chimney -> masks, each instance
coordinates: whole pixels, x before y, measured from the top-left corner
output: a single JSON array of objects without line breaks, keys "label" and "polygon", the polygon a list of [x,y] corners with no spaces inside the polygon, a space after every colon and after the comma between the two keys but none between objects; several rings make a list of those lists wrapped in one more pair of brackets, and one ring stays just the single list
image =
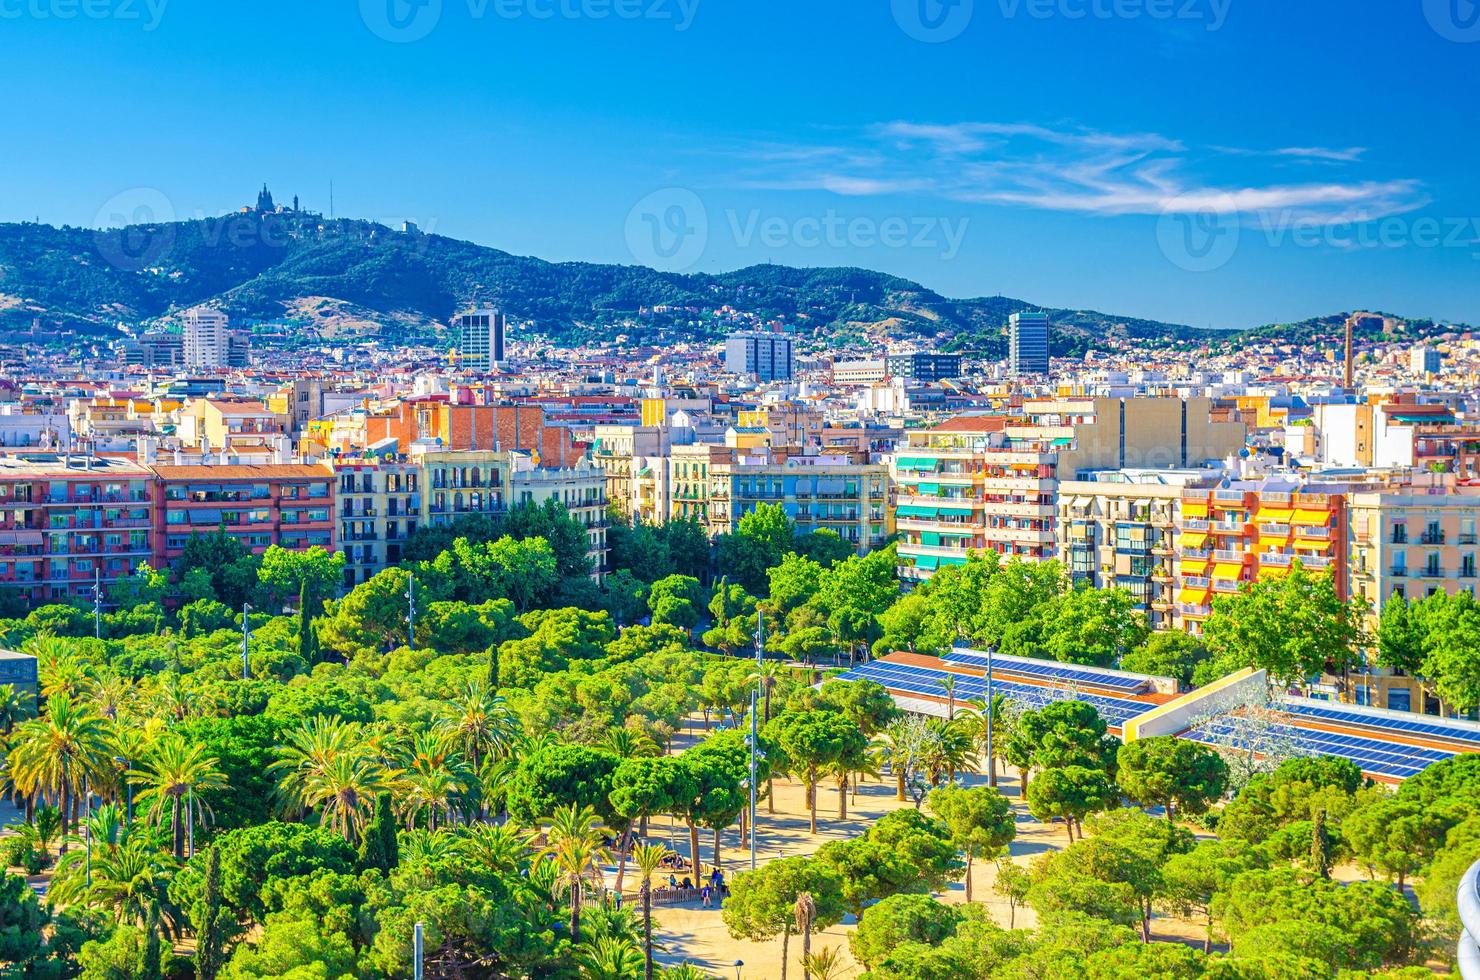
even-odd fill
[{"label": "chimney", "polygon": [[1353,387],[1353,330],[1355,318],[1355,313],[1347,318],[1345,325],[1344,364],[1344,387],[1347,391],[1351,391]]}]

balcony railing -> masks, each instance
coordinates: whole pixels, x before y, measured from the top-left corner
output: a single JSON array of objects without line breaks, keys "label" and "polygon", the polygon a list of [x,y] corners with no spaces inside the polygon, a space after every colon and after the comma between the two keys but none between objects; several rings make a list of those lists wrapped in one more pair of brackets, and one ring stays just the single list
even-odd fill
[{"label": "balcony railing", "polygon": [[1420,538],[1420,543],[1426,545],[1435,545],[1444,544],[1446,540],[1446,535],[1444,531],[1425,531]]}]

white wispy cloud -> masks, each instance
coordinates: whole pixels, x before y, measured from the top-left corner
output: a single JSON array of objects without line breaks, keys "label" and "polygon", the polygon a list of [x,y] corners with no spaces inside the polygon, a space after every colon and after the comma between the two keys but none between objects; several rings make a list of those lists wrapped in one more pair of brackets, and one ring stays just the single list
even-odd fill
[{"label": "white wispy cloud", "polygon": [[[747,186],[794,190],[820,190],[845,196],[916,195],[966,203],[992,204],[1109,216],[1118,215],[1214,212],[1252,218],[1278,213],[1304,221],[1340,222],[1375,219],[1414,210],[1428,201],[1418,180],[1345,173],[1361,162],[1364,148],[1286,147],[1262,150],[1220,146],[1197,148],[1158,133],[1111,133],[1065,124],[981,122],[932,123],[893,121],[858,132],[851,141],[832,140],[829,146],[758,147],[742,180]],[[1321,180],[1289,180],[1291,164],[1281,160],[1321,166]]]}]

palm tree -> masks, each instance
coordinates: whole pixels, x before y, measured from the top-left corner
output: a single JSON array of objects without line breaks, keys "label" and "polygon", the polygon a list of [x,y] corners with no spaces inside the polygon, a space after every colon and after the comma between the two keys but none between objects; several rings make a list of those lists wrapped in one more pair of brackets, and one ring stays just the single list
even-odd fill
[{"label": "palm tree", "polygon": [[778,661],[768,661],[764,660],[757,664],[756,668],[747,678],[747,683],[759,683],[761,687],[763,706],[763,723],[770,721],[771,694],[786,673],[784,665]]},{"label": "palm tree", "polygon": [[808,961],[811,959],[810,946],[811,929],[816,918],[816,909],[815,902],[810,892],[803,891],[798,894],[794,906],[794,917],[797,929],[802,938],[803,946],[803,980],[810,980]]},{"label": "palm tree", "polygon": [[19,690],[12,684],[0,685],[0,725],[3,725],[3,737],[9,739],[16,724],[33,716],[34,704],[35,699],[28,692]]},{"label": "palm tree", "polygon": [[642,844],[633,849],[633,862],[639,874],[643,916],[644,980],[653,980],[653,958],[651,892],[653,877],[662,866],[669,853],[668,847],[660,844]]},{"label": "palm tree", "polygon": [[556,811],[545,831],[545,845],[538,853],[554,862],[560,873],[560,881],[569,889],[571,938],[573,943],[578,943],[583,884],[589,878],[599,882],[601,876],[600,865],[611,858],[604,842],[606,832],[590,806],[579,807],[573,805]]},{"label": "palm tree", "polygon": [[483,679],[469,681],[460,693],[451,700],[449,714],[443,718],[439,728],[454,741],[466,756],[475,772],[480,768],[482,757],[491,754],[505,754],[518,735],[519,725],[503,698],[492,691]]},{"label": "palm tree", "polygon": [[916,748],[912,728],[912,723],[905,719],[899,719],[892,723],[881,733],[871,740],[869,751],[880,766],[887,765],[896,782],[896,801],[906,801],[906,779],[911,769],[917,767],[920,760],[915,757]]},{"label": "palm tree", "polygon": [[594,942],[580,945],[576,954],[576,960],[581,980],[631,980],[636,974],[643,957],[634,944],[622,938],[611,936],[600,936]]},{"label": "palm tree", "polygon": [[339,831],[349,844],[356,844],[363,828],[369,818],[377,795],[389,788],[387,773],[377,762],[358,752],[344,752],[330,758],[320,767],[308,774],[303,782],[300,799],[305,808],[322,807],[322,825]]},{"label": "palm tree", "polygon": [[947,720],[954,720],[955,714],[955,693],[957,681],[956,675],[947,673],[946,676],[937,682],[945,691],[947,696],[947,710],[948,708]]},{"label": "palm tree", "polygon": [[953,779],[958,771],[969,768],[974,760],[972,742],[968,733],[960,724],[942,719],[931,719],[925,724],[930,735],[925,762],[931,785],[938,786]]},{"label": "palm tree", "polygon": [[[1005,743],[1008,733],[1005,728],[1008,699],[1006,695],[998,693],[993,695],[990,712],[985,697],[972,698],[968,703],[969,707],[962,715],[962,720],[968,724],[967,730],[979,753],[979,759],[985,759],[988,767],[988,783],[994,788],[997,784],[996,760],[1001,757],[1001,746]],[[988,737],[989,727],[992,733],[990,758],[988,752]]]},{"label": "palm tree", "polygon": [[809,976],[815,980],[843,980],[846,968],[841,958],[840,947],[829,947],[803,956],[804,976]]},{"label": "palm tree", "polygon": [[73,641],[44,634],[35,637],[24,644],[21,650],[37,657],[40,694],[45,698],[60,697],[75,699],[85,696],[92,685],[86,663],[78,656]]},{"label": "palm tree", "polygon": [[[159,823],[168,810],[171,828],[173,853],[177,860],[183,860],[185,854],[186,820],[194,821],[197,807],[209,814],[209,808],[201,799],[202,792],[224,788],[227,784],[217,759],[209,754],[204,744],[191,742],[177,733],[170,732],[163,736],[147,750],[137,766],[128,773],[129,782],[142,787],[136,804],[145,808],[151,823]],[[191,798],[190,812],[182,819],[187,797]]]},{"label": "palm tree", "polygon": [[476,782],[463,762],[451,733],[418,732],[414,737],[409,755],[403,759],[403,770],[398,781],[402,799],[402,811],[410,830],[424,812],[428,815],[428,829],[437,830],[437,814],[443,812],[451,823],[455,801],[466,797],[470,788]]},{"label": "palm tree", "polygon": [[109,910],[115,922],[131,924],[147,930],[152,923],[163,922],[172,927],[170,931],[178,933],[180,912],[168,899],[168,889],[177,866],[168,854],[140,835],[129,834],[119,846],[94,852],[92,864],[92,885],[89,904]]},{"label": "palm tree", "polygon": [[[24,794],[58,800],[62,814],[64,832],[68,829],[77,796],[88,773],[96,770],[104,748],[104,731],[101,718],[87,706],[69,697],[59,694],[48,699],[45,713],[18,726],[9,758],[10,769],[17,788]],[[68,845],[64,838],[62,848],[64,854]]]},{"label": "palm tree", "polygon": [[622,760],[640,757],[652,757],[660,754],[660,749],[654,740],[644,732],[637,729],[623,727],[608,730],[601,747]]},{"label": "palm tree", "polygon": [[479,866],[492,868],[510,875],[518,875],[527,869],[529,854],[528,844],[524,838],[509,827],[484,824],[476,824],[459,829],[458,847],[460,851]]},{"label": "palm tree", "polygon": [[[327,801],[331,783],[340,782],[333,794],[345,789],[357,789],[362,792],[368,787],[383,788],[387,777],[384,768],[360,725],[333,717],[316,716],[288,734],[285,745],[279,750],[281,758],[268,768],[277,779],[279,804],[285,815],[300,815],[305,809]],[[368,807],[373,801],[373,792],[364,805]],[[352,806],[358,806],[362,803],[357,797]],[[331,767],[336,775],[329,779]]]},{"label": "palm tree", "polygon": [[98,711],[105,719],[114,720],[132,704],[136,694],[133,682],[110,668],[102,668],[97,671],[92,686],[92,695]]}]

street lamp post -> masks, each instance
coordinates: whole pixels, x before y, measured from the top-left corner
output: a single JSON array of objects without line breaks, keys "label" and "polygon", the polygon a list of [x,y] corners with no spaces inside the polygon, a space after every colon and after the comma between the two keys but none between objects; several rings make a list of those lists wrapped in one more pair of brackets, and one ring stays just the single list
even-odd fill
[{"label": "street lamp post", "polygon": [[91,887],[91,828],[90,824],[91,812],[91,794],[89,777],[85,775],[84,780],[85,813],[84,824],[85,860],[85,884],[89,891]]},{"label": "street lamp post", "polygon": [[249,626],[249,614],[253,607],[244,601],[242,613],[242,646],[241,650],[242,662],[242,680],[249,680],[249,662],[248,657],[251,634]]},{"label": "street lamp post", "polygon": [[414,926],[413,941],[413,980],[423,980],[424,972],[424,931],[422,922],[416,922]]},{"label": "street lamp post", "polygon": [[408,580],[408,587],[405,594],[408,604],[408,647],[414,649],[414,622],[416,610],[414,595],[414,574]]},{"label": "street lamp post", "polygon": [[736,973],[736,980],[740,980],[741,974],[741,970],[744,965],[742,960],[737,959],[732,964]]},{"label": "street lamp post", "polygon": [[989,786],[996,787],[997,781],[993,748],[993,726],[995,710],[993,691],[994,687],[993,676],[993,645],[987,645],[987,666],[986,670],[987,692],[987,723],[986,740],[987,758],[989,770]]},{"label": "street lamp post", "polygon": [[757,866],[756,829],[757,794],[757,763],[758,743],[757,714],[760,700],[759,691],[764,681],[763,672],[763,613],[757,610],[757,626],[755,643],[757,674],[757,686],[751,693],[750,727],[749,812],[749,832],[750,870],[755,870]]},{"label": "street lamp post", "polygon": [[130,767],[129,761],[124,756],[114,756],[113,761],[119,765],[123,772],[122,778],[126,795],[126,812],[125,827],[128,828],[131,824],[133,809],[133,799],[132,784],[127,777],[127,773]]},{"label": "street lamp post", "polygon": [[95,570],[95,582],[92,589],[95,624],[95,638],[100,639],[101,635],[102,594],[100,580],[100,570]]}]

